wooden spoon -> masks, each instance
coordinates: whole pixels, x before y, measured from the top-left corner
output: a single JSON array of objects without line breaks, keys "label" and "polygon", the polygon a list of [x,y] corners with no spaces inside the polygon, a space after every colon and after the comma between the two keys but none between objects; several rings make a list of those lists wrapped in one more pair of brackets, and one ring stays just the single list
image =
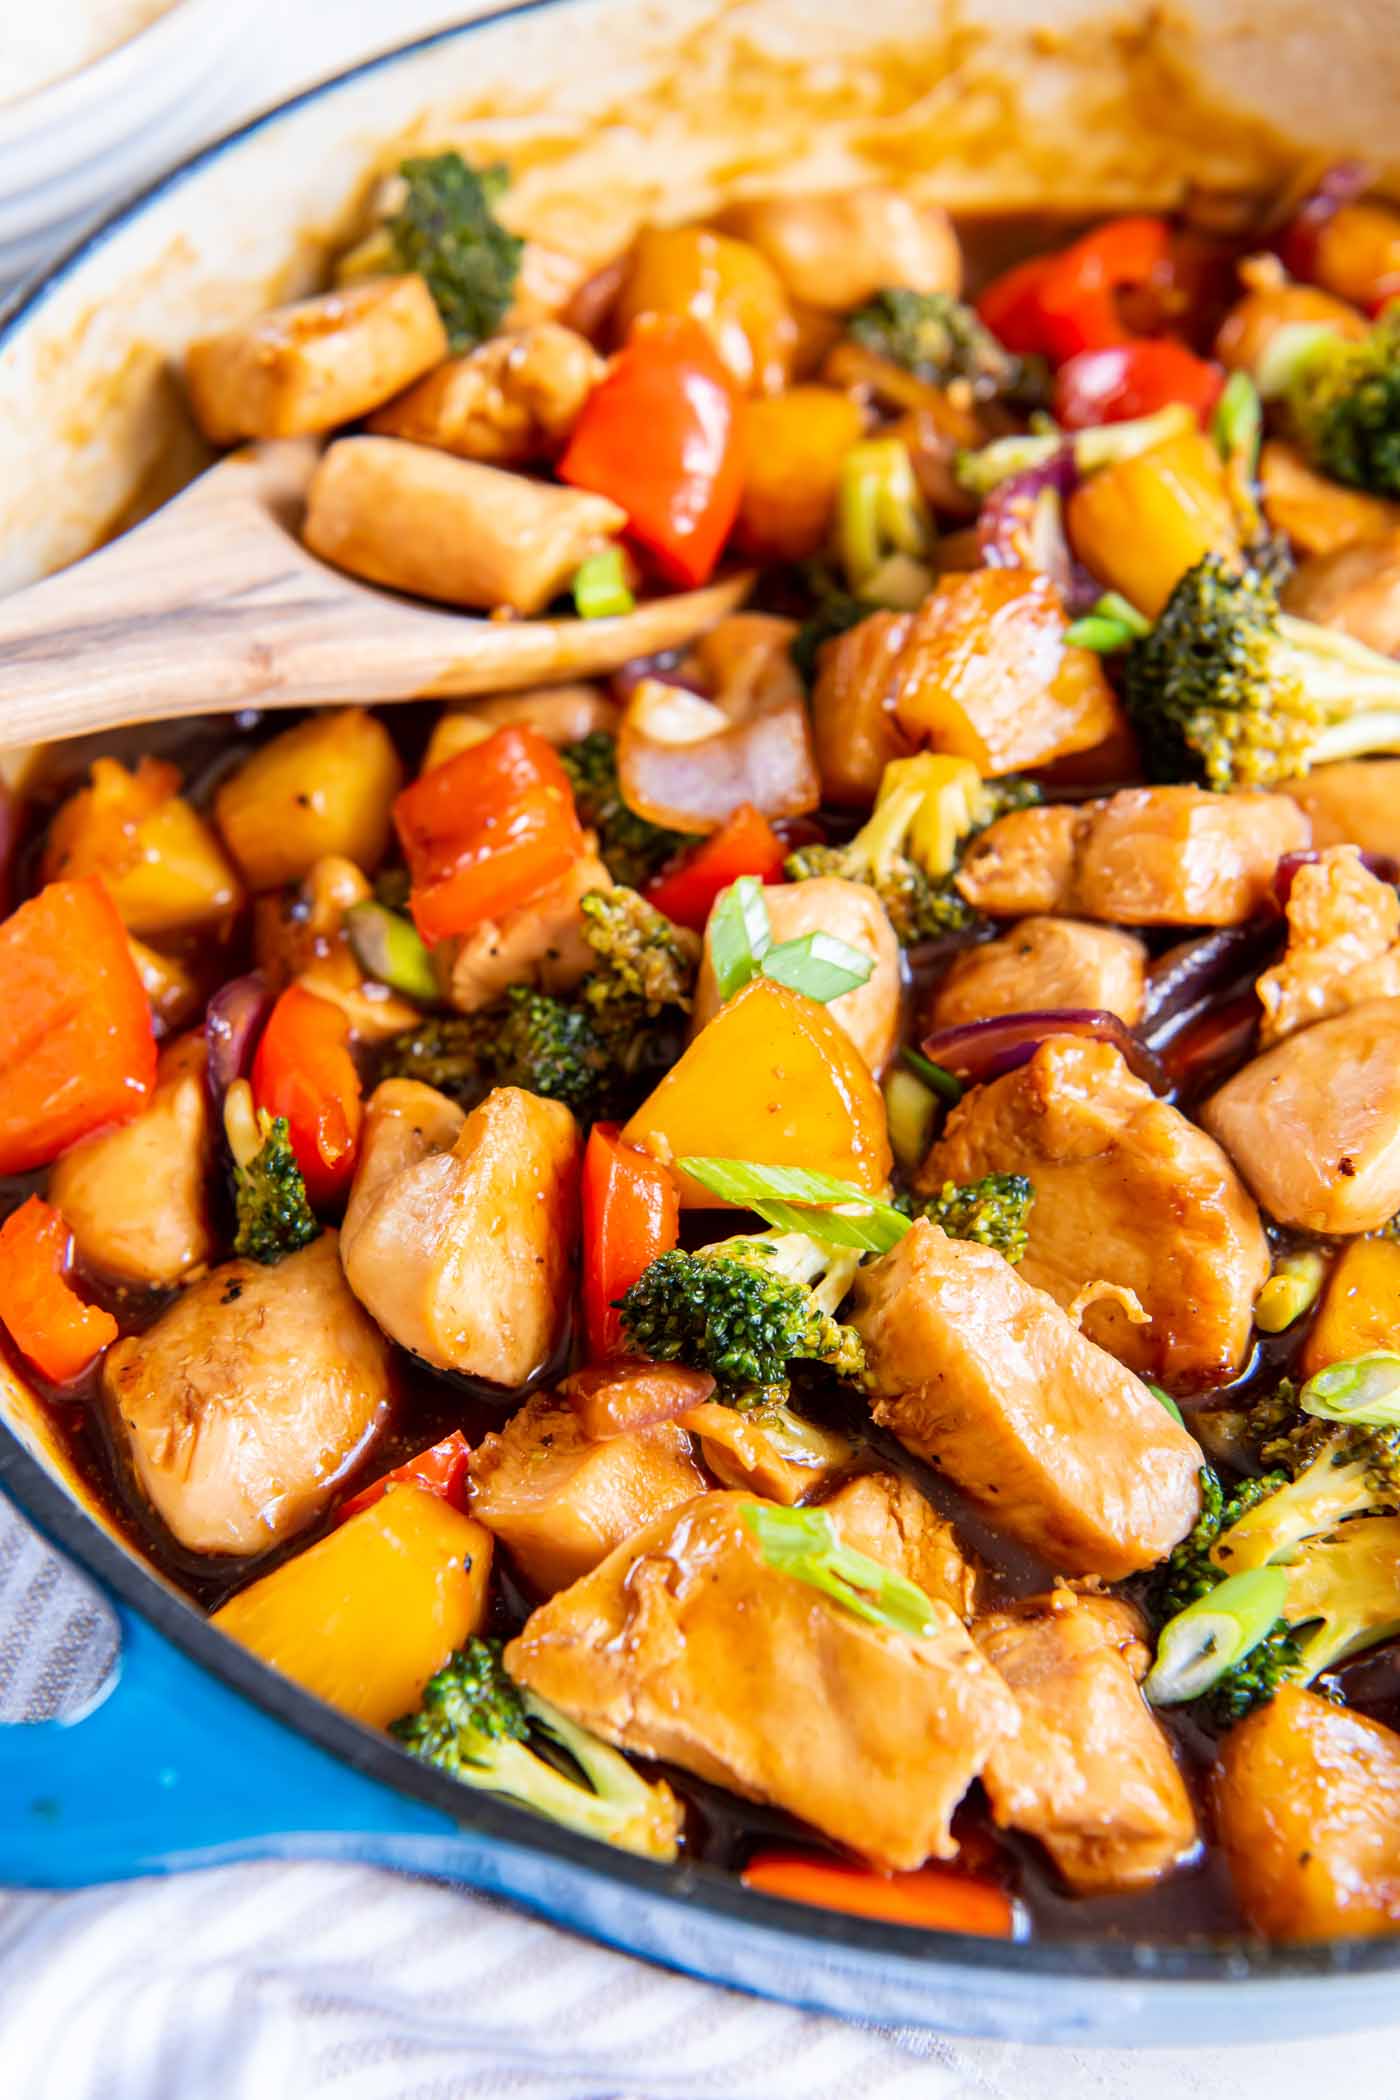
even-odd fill
[{"label": "wooden spoon", "polygon": [[592,620],[490,620],[429,608],[361,584],[312,557],[296,537],[304,496],[317,456],[315,445],[297,441],[251,447],[216,464],[147,521],[95,554],[0,603],[0,743],[10,747],[193,713],[480,694],[605,673],[635,658],[682,647],[743,601],[752,579],[738,575],[697,591],[650,600],[624,616]]}]

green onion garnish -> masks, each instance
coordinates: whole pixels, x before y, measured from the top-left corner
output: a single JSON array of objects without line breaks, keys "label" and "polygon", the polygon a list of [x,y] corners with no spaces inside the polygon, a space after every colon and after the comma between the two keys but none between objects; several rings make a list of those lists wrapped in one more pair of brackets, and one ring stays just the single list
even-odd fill
[{"label": "green onion garnish", "polygon": [[1116,653],[1151,632],[1151,624],[1122,594],[1111,592],[1100,597],[1091,613],[1070,624],[1065,633],[1065,642],[1103,654]]},{"label": "green onion garnish", "polygon": [[762,961],[762,972],[767,977],[820,1003],[826,1003],[866,983],[874,968],[873,959],[840,938],[818,930],[771,948]]},{"label": "green onion garnish", "polygon": [[627,582],[622,549],[612,546],[587,558],[574,574],[571,587],[575,607],[580,617],[586,620],[623,615],[631,612],[635,606],[635,598]]},{"label": "green onion garnish", "polygon": [[911,1581],[839,1541],[825,1510],[780,1507],[751,1502],[740,1511],[744,1523],[756,1539],[762,1557],[771,1568],[809,1584],[864,1621],[913,1638],[927,1637],[937,1630],[937,1616],[931,1600]]},{"label": "green onion garnish", "polygon": [[771,931],[761,882],[754,876],[742,876],[721,893],[713,908],[708,929],[711,959],[721,1000],[727,1002],[755,975],[771,945]]},{"label": "green onion garnish", "polygon": [[1211,437],[1224,460],[1240,460],[1252,474],[1258,456],[1262,427],[1262,409],[1259,394],[1250,375],[1238,369],[1229,378],[1218,400],[1211,422]]},{"label": "green onion garnish", "polygon": [[441,1003],[441,992],[428,949],[410,919],[376,901],[366,900],[349,908],[345,915],[346,931],[354,957],[368,975],[416,1003],[429,1006]]},{"label": "green onion garnish", "polygon": [[753,1211],[776,1230],[802,1232],[827,1243],[879,1254],[891,1250],[910,1229],[911,1221],[891,1205],[840,1179],[796,1167],[762,1164],[727,1158],[691,1156],[675,1160],[676,1168],[728,1202]]},{"label": "green onion garnish", "polygon": [[1263,1641],[1283,1614],[1289,1581],[1284,1568],[1266,1566],[1229,1576],[1169,1621],[1159,1636],[1156,1659],[1142,1687],[1148,1699],[1157,1706],[1182,1704],[1198,1698]]},{"label": "green onion garnish", "polygon": [[1400,1353],[1373,1352],[1323,1368],[1305,1383],[1299,1395],[1299,1406],[1310,1415],[1333,1422],[1387,1428],[1400,1427]]},{"label": "green onion garnish", "polygon": [[905,1045],[900,1052],[901,1061],[949,1106],[955,1106],[963,1097],[964,1085],[955,1075],[914,1048]]}]

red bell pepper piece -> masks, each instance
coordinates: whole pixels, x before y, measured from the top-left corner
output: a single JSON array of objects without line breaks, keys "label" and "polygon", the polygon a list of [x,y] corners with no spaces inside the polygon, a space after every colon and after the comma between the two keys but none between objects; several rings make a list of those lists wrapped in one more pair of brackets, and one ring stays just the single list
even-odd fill
[{"label": "red bell pepper piece", "polygon": [[471,1448],[463,1432],[457,1429],[437,1443],[384,1474],[342,1504],[336,1514],[336,1522],[343,1521],[376,1504],[392,1484],[406,1483],[416,1485],[440,1496],[454,1507],[466,1511]]},{"label": "red bell pepper piece", "polygon": [[1075,430],[1147,416],[1171,403],[1184,403],[1206,424],[1224,385],[1224,371],[1173,340],[1145,339],[1115,347],[1086,351],[1063,363],[1055,379],[1053,415],[1065,428]]},{"label": "red bell pepper piece", "polygon": [[784,865],[789,849],[762,813],[750,804],[741,804],[720,831],[688,851],[657,876],[646,889],[647,901],[677,924],[702,932],[717,896],[740,876],[753,875],[767,885],[782,882]]},{"label": "red bell pepper piece", "polygon": [[733,381],[704,327],[690,316],[641,316],[608,374],[587,400],[556,471],[564,482],[609,497],[627,511],[631,534],[669,580],[690,588],[708,580],[737,517],[745,479],[740,404]]},{"label": "red bell pepper piece", "polygon": [[66,1281],[72,1238],[60,1213],[37,1196],[31,1196],[0,1227],[0,1317],[18,1348],[51,1383],[62,1385],[77,1379],[118,1335],[118,1323],[109,1313],[82,1300]]},{"label": "red bell pepper piece", "polygon": [[924,1928],[1004,1938],[1016,1936],[1016,1910],[1009,1896],[993,1884],[952,1869],[933,1867],[886,1875],[833,1860],[792,1852],[775,1851],[757,1854],[740,1873],[745,1887],[808,1905]]},{"label": "red bell pepper piece", "polygon": [[273,1117],[286,1117],[291,1144],[313,1208],[331,1203],[345,1190],[354,1168],[362,1117],[361,1083],[348,1046],[350,1025],[342,1011],[332,1003],[294,984],[281,993],[266,1024],[252,1065],[251,1086],[256,1106]]},{"label": "red bell pepper piece", "polygon": [[101,880],[89,878],[51,883],[0,925],[0,1174],[19,1173],[50,1162],[67,1147],[105,1127],[127,1121],[142,1109],[154,1085],[157,1054],[149,1001],[138,976],[123,924]]},{"label": "red bell pepper piece", "polygon": [[1082,352],[1125,344],[1135,339],[1119,317],[1117,293],[1149,284],[1170,263],[1170,233],[1165,219],[1137,215],[1110,221],[1054,255],[1035,259],[1004,274],[985,289],[976,305],[982,319],[1008,348],[1022,355],[1039,354],[1058,364]]},{"label": "red bell pepper piece", "polygon": [[586,1148],[582,1173],[583,1307],[588,1358],[593,1362],[625,1352],[621,1321],[614,1303],[634,1284],[651,1261],[678,1245],[679,1205],[675,1181],[665,1166],[620,1141],[618,1124],[594,1124]]},{"label": "red bell pepper piece", "polygon": [[395,799],[394,818],[412,879],[410,906],[418,931],[428,943],[469,932],[483,922],[517,908],[562,878],[585,846],[569,780],[555,751],[531,727],[510,725],[422,776]]}]

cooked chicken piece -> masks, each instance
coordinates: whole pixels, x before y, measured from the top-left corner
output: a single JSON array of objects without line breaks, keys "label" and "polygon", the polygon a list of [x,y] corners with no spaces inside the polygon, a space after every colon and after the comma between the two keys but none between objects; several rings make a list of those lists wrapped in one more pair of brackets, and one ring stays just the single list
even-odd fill
[{"label": "cooked chicken piece", "polygon": [[710,1399],[679,1417],[682,1426],[699,1439],[704,1463],[723,1486],[747,1491],[791,1507],[811,1496],[850,1463],[853,1451],[848,1439],[784,1410],[763,1408],[743,1412]]},{"label": "cooked chicken piece", "polygon": [[389,1349],[382,1334],[353,1298],[342,1273],[336,1233],[329,1231],[272,1267],[239,1260],[222,1265],[188,1288],[144,1333],[121,1340],[108,1351],[103,1370],[103,1394],[112,1424],[155,1511],[182,1546],[201,1554],[253,1555],[283,1542],[321,1513],[338,1483],[365,1454],[381,1427],[389,1405]]},{"label": "cooked chicken piece", "polygon": [[627,522],[624,511],[604,497],[544,482],[390,437],[342,437],[330,446],[317,466],[308,491],[304,535],[311,552],[356,576],[419,596],[486,611],[504,605],[526,616],[541,611],[590,555],[606,547]]},{"label": "cooked chicken piece", "polygon": [[1307,819],[1287,796],[1257,793],[1215,794],[1190,786],[1125,789],[1103,801],[1076,807],[1053,805],[1016,811],[996,821],[969,848],[956,884],[969,902],[999,917],[1054,910],[1127,925],[1230,925],[1245,922],[1269,901],[1278,859],[1311,843]]},{"label": "cooked chicken piece", "polygon": [[1255,373],[1280,330],[1299,325],[1324,326],[1349,339],[1359,339],[1366,334],[1366,321],[1351,305],[1316,286],[1289,281],[1280,274],[1276,281],[1266,281],[1261,271],[1252,287],[1233,307],[1218,330],[1214,353],[1229,368]]},{"label": "cooked chicken piece", "polygon": [[1018,1736],[996,1746],[982,1777],[996,1823],[1038,1837],[1074,1894],[1104,1894],[1145,1887],[1184,1863],[1201,1842],[1193,1807],[1166,1738],[1137,1687],[1150,1661],[1142,1623],[1133,1607],[1112,1598],[1084,1596],[1061,1587],[975,1621],[973,1637],[1016,1696],[1022,1723]]},{"label": "cooked chicken piece", "polygon": [[365,974],[353,950],[344,921],[349,910],[373,897],[373,888],[356,862],[334,855],[317,861],[299,887],[262,894],[253,901],[253,944],[256,963],[274,992],[293,982],[340,1008],[356,1037],[365,1042],[381,1042],[414,1027],[421,1018],[420,1010]]},{"label": "cooked chicken piece", "polygon": [[974,1242],[950,1239],[924,1219],[888,1254],[858,1272],[851,1319],[864,1340],[874,1418],[978,1500],[995,1522],[1065,1572],[1119,1579],[1161,1560],[1189,1529],[1199,1513],[1200,1449],[1136,1377],[1082,1334],[1049,1294],[1032,1288],[999,1254]]},{"label": "cooked chicken piece", "polygon": [[323,432],[362,416],[441,362],[448,354],[447,337],[429,288],[419,275],[378,278],[282,307],[189,345],[184,371],[196,420],[212,445],[229,445],[244,439],[274,439]]},{"label": "cooked chicken piece", "polygon": [[550,1358],[568,1316],[580,1151],[578,1126],[564,1105],[512,1088],[497,1088],[467,1117],[441,1094],[415,1081],[383,1081],[367,1104],[360,1154],[344,1222],[341,1249],[349,1285],[391,1338],[433,1366],[510,1386],[522,1384]]},{"label": "cooked chicken piece", "polygon": [[1064,1036],[1045,1041],[1026,1065],[964,1095],[915,1180],[920,1191],[935,1192],[948,1180],[967,1184],[991,1173],[1025,1173],[1036,1189],[1020,1277],[1068,1308],[1099,1278],[1134,1292],[1150,1319],[1138,1325],[1111,1299],[1090,1305],[1081,1319],[1085,1335],[1141,1374],[1174,1380],[1225,1382],[1238,1371],[1251,1343],[1254,1301],[1270,1272],[1270,1251],[1254,1204],[1220,1145],[1133,1075],[1117,1048],[1092,1039]]},{"label": "cooked chicken piece", "polygon": [[504,1654],[512,1676],[621,1749],[666,1760],[750,1799],[775,1803],[885,1868],[896,1870],[955,1855],[949,1817],[995,1745],[1018,1726],[1014,1701],[947,1604],[930,1601],[931,1633],[915,1638],[867,1622],[794,1574],[770,1567],[743,1513],[756,1506],[750,1496],[714,1492],[658,1519],[614,1551],[591,1575],[539,1608]]},{"label": "cooked chicken piece", "polygon": [[604,361],[583,337],[550,320],[514,333],[496,336],[431,372],[369,418],[368,428],[376,434],[407,439],[466,458],[504,466],[550,458],[565,442],[586,399],[604,372]]},{"label": "cooked chicken piece", "polygon": [[1302,865],[1295,874],[1288,900],[1289,946],[1280,962],[1256,981],[1264,1012],[1260,1040],[1263,1049],[1300,1028],[1367,1000],[1400,996],[1400,902],[1392,885],[1379,879],[1363,866],[1358,847],[1345,845],[1328,848],[1317,862]]},{"label": "cooked chicken piece", "polygon": [[1312,469],[1297,448],[1281,439],[1269,439],[1262,448],[1260,460],[1261,495],[1269,524],[1286,535],[1297,552],[1304,556],[1328,555],[1358,541],[1383,539],[1400,529],[1400,504],[1350,487]]},{"label": "cooked chicken piece", "polygon": [[841,1487],[822,1504],[843,1544],[904,1575],[931,1598],[943,1602],[965,1623],[971,1620],[978,1604],[979,1571],[961,1552],[953,1530],[906,1475],[891,1473],[864,1473]]},{"label": "cooked chicken piece", "polygon": [[884,286],[899,286],[922,292],[959,292],[963,275],[960,246],[949,215],[940,206],[918,202],[896,191],[874,185],[830,193],[777,196],[743,202],[731,207],[723,220],[727,230],[754,245],[767,257],[795,300],[822,311],[844,313],[870,299]]},{"label": "cooked chicken piece", "polygon": [[581,682],[496,695],[444,711],[435,725],[424,756],[422,771],[426,772],[489,736],[497,727],[523,722],[557,748],[576,742],[597,731],[615,734],[620,710],[598,685]]},{"label": "cooked chicken piece", "polygon": [[500,1432],[489,1435],[471,1456],[470,1495],[472,1514],[502,1541],[533,1591],[549,1596],[589,1573],[620,1543],[664,1512],[705,1492],[707,1484],[686,1431],[670,1421],[596,1441],[588,1439],[568,1402],[546,1392],[529,1398]]},{"label": "cooked chicken piece", "polygon": [[912,624],[911,614],[879,611],[826,643],[819,652],[817,676],[811,699],[812,738],[824,801],[867,810],[874,801],[886,763],[911,753],[916,745],[900,728],[893,713],[894,671]]},{"label": "cooked chicken piece", "polygon": [[1140,1019],[1144,1001],[1146,950],[1139,939],[1119,930],[1055,916],[1031,915],[993,941],[966,950],[956,957],[938,985],[932,1009],[932,1026],[942,1028],[1013,1013],[1052,1009],[1094,1009],[1115,1014],[1131,1027]]},{"label": "cooked chicken piece", "polygon": [[1399,527],[1387,536],[1368,539],[1304,561],[1285,585],[1280,596],[1287,611],[1344,633],[1383,655],[1400,656],[1400,531]]},{"label": "cooked chicken piece", "polygon": [[1321,848],[1352,842],[1365,851],[1400,859],[1400,757],[1371,760],[1342,761],[1318,767],[1302,779],[1283,784],[1280,790],[1297,802],[1312,826],[1312,845]]},{"label": "cooked chicken piece", "polygon": [[1251,1928],[1273,1939],[1299,1943],[1400,1931],[1400,1736],[1378,1723],[1297,1686],[1285,1686],[1274,1699],[1257,1709],[1223,1738],[1214,1791],[1218,1832],[1241,1908]]},{"label": "cooked chicken piece", "polygon": [[166,1288],[209,1260],[215,1249],[208,1208],[207,1179],[211,1159],[209,1099],[205,1082],[206,1051],[202,1037],[191,1034],[167,1046],[160,1056],[155,1090],[143,1111],[135,1119],[77,1145],[57,1161],[49,1175],[48,1196],[72,1230],[81,1262],[90,1269],[127,1284]]},{"label": "cooked chicken piece", "polygon": [[1291,1035],[1239,1071],[1205,1103],[1200,1119],[1227,1149],[1264,1211],[1280,1223],[1325,1234],[1346,1235],[1376,1230],[1400,1210],[1400,998],[1373,999]]},{"label": "cooked chicken piece", "polygon": [[588,852],[576,859],[564,877],[525,904],[508,911],[500,920],[484,920],[469,934],[440,943],[434,952],[434,965],[446,1000],[457,1011],[469,1015],[494,1005],[513,984],[531,985],[553,994],[571,991],[596,964],[597,956],[584,937],[580,900],[590,892],[612,888],[611,875],[596,853]]},{"label": "cooked chicken piece", "polygon": [[[827,1011],[842,1026],[875,1076],[880,1076],[895,1050],[902,1015],[903,995],[900,948],[883,905],[868,886],[833,877],[817,877],[805,882],[768,887],[764,896],[774,945],[818,932],[836,937],[873,960],[874,968],[864,984],[828,1002]],[[707,930],[692,1014],[692,1035],[712,1019],[722,1003],[714,971],[711,933]]]}]

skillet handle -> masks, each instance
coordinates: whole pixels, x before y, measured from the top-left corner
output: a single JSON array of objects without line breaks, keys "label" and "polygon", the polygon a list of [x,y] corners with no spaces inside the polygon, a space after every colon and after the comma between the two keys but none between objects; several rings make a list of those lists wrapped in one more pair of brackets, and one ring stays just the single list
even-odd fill
[{"label": "skillet handle", "polygon": [[410,1866],[424,1838],[432,1851],[457,1828],[446,1815],[366,1778],[281,1723],[201,1668],[143,1618],[109,1596],[122,1635],[115,1675],[104,1697],[77,1721],[0,1725],[0,1884],[64,1889],[194,1866],[265,1857],[349,1857]]}]

